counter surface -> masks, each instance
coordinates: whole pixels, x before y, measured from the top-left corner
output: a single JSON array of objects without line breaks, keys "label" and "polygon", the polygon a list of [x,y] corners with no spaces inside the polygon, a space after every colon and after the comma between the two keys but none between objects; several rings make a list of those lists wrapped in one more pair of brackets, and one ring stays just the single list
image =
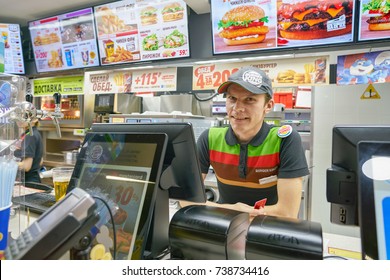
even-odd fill
[{"label": "counter surface", "polygon": [[[324,259],[361,259],[361,249],[360,238],[339,235],[326,233],[323,233]],[[39,215],[31,212],[27,212],[22,209],[16,208],[14,213],[11,216],[9,228],[12,238],[16,238],[29,226],[36,220],[38,219]],[[170,206],[170,219],[178,209],[178,205],[175,201],[171,201]],[[69,259],[69,253],[67,253],[60,259]]]}]

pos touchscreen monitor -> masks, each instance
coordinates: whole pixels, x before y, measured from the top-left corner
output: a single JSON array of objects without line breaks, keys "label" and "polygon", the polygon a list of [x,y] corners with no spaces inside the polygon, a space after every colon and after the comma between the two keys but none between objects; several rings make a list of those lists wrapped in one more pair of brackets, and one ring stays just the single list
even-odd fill
[{"label": "pos touchscreen monitor", "polygon": [[167,149],[164,160],[162,176],[160,183],[160,187],[169,191],[169,198],[185,200],[196,202],[206,202],[205,190],[198,160],[195,138],[191,123],[141,123],[137,124],[123,123],[94,123],[91,128],[93,132],[119,132],[142,133],[166,133],[168,137]]},{"label": "pos touchscreen monitor", "polygon": [[68,192],[75,188],[80,188],[91,194],[94,198],[99,197],[98,203],[103,200],[115,210],[111,219],[108,211],[100,216],[100,220],[95,229],[96,238],[92,245],[91,258],[95,259],[93,255],[94,245],[103,244],[105,249],[104,255],[109,254],[116,259],[143,259],[148,237],[162,166],[168,137],[163,133],[136,133],[124,132],[106,133],[102,132],[96,133],[88,132],[85,138],[74,169],[68,188]]},{"label": "pos touchscreen monitor", "polygon": [[206,202],[206,195],[198,157],[195,139],[193,129],[191,123],[176,122],[168,123],[94,123],[91,128],[93,132],[98,133],[107,132],[111,133],[115,132],[140,133],[165,133],[168,137],[168,142],[164,159],[162,172],[157,190],[157,195],[152,223],[146,250],[149,256],[144,258],[158,258],[159,253],[164,252],[169,252],[169,198],[173,199],[186,200],[196,202]]}]

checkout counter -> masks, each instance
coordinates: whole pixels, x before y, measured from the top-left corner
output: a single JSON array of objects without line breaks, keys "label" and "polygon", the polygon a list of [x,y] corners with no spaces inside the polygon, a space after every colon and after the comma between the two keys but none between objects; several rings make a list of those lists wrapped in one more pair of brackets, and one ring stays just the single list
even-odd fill
[{"label": "checkout counter", "polygon": [[[218,209],[211,209],[201,206],[188,206],[180,209],[174,201],[170,204],[170,233],[171,255],[166,256],[165,259],[210,259],[214,260],[223,259],[345,259],[361,259],[360,239],[356,238],[326,233],[322,233],[320,225],[302,220],[288,219],[280,219],[269,216],[259,216],[250,222],[246,214],[235,211],[222,211]],[[35,213],[26,211],[20,208],[12,209],[9,227],[10,238],[15,239],[27,228],[31,226],[40,216]],[[68,250],[57,259],[68,259],[71,257]],[[281,236],[287,232],[291,233],[288,238]],[[301,251],[300,247],[306,249]]]}]

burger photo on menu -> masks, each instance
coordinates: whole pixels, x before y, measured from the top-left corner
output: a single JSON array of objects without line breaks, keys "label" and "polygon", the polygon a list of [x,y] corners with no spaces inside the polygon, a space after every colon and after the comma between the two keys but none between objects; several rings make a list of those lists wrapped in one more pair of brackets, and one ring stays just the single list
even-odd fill
[{"label": "burger photo on menu", "polygon": [[140,11],[140,15],[141,25],[145,26],[148,25],[152,25],[157,23],[157,10],[155,7],[151,6],[147,6],[147,7],[141,9]]},{"label": "burger photo on menu", "polygon": [[[341,41],[352,41],[352,29],[354,6],[354,0],[319,0],[315,1],[311,0],[302,0],[300,1],[278,1],[277,16],[277,26],[279,38],[279,45],[286,45],[291,40],[303,41],[299,45],[307,45],[307,40],[323,40],[327,38],[332,38],[326,43],[337,43]],[[338,40],[333,37],[344,35],[346,37]]]},{"label": "burger photo on menu", "polygon": [[368,25],[368,30],[373,31],[390,31],[390,0],[372,0],[362,4],[362,12],[367,14],[368,18],[366,21]]},{"label": "burger photo on menu", "polygon": [[223,40],[225,44],[229,46],[260,43],[264,41],[269,30],[267,25],[268,21],[268,16],[265,15],[265,11],[260,6],[254,5],[241,5],[233,8],[226,12],[218,23],[218,28],[222,30],[218,33]]},{"label": "burger photo on menu", "polygon": [[163,21],[166,22],[174,21],[183,19],[184,13],[184,8],[181,4],[177,2],[172,2],[174,3],[167,4],[162,10]]}]

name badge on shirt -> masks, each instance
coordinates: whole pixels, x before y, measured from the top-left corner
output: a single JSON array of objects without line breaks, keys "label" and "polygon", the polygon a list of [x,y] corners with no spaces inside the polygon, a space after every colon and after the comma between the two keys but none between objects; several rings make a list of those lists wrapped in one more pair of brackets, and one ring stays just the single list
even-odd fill
[{"label": "name badge on shirt", "polygon": [[259,184],[261,185],[277,181],[277,176],[275,175],[271,175],[271,176],[259,179]]}]

